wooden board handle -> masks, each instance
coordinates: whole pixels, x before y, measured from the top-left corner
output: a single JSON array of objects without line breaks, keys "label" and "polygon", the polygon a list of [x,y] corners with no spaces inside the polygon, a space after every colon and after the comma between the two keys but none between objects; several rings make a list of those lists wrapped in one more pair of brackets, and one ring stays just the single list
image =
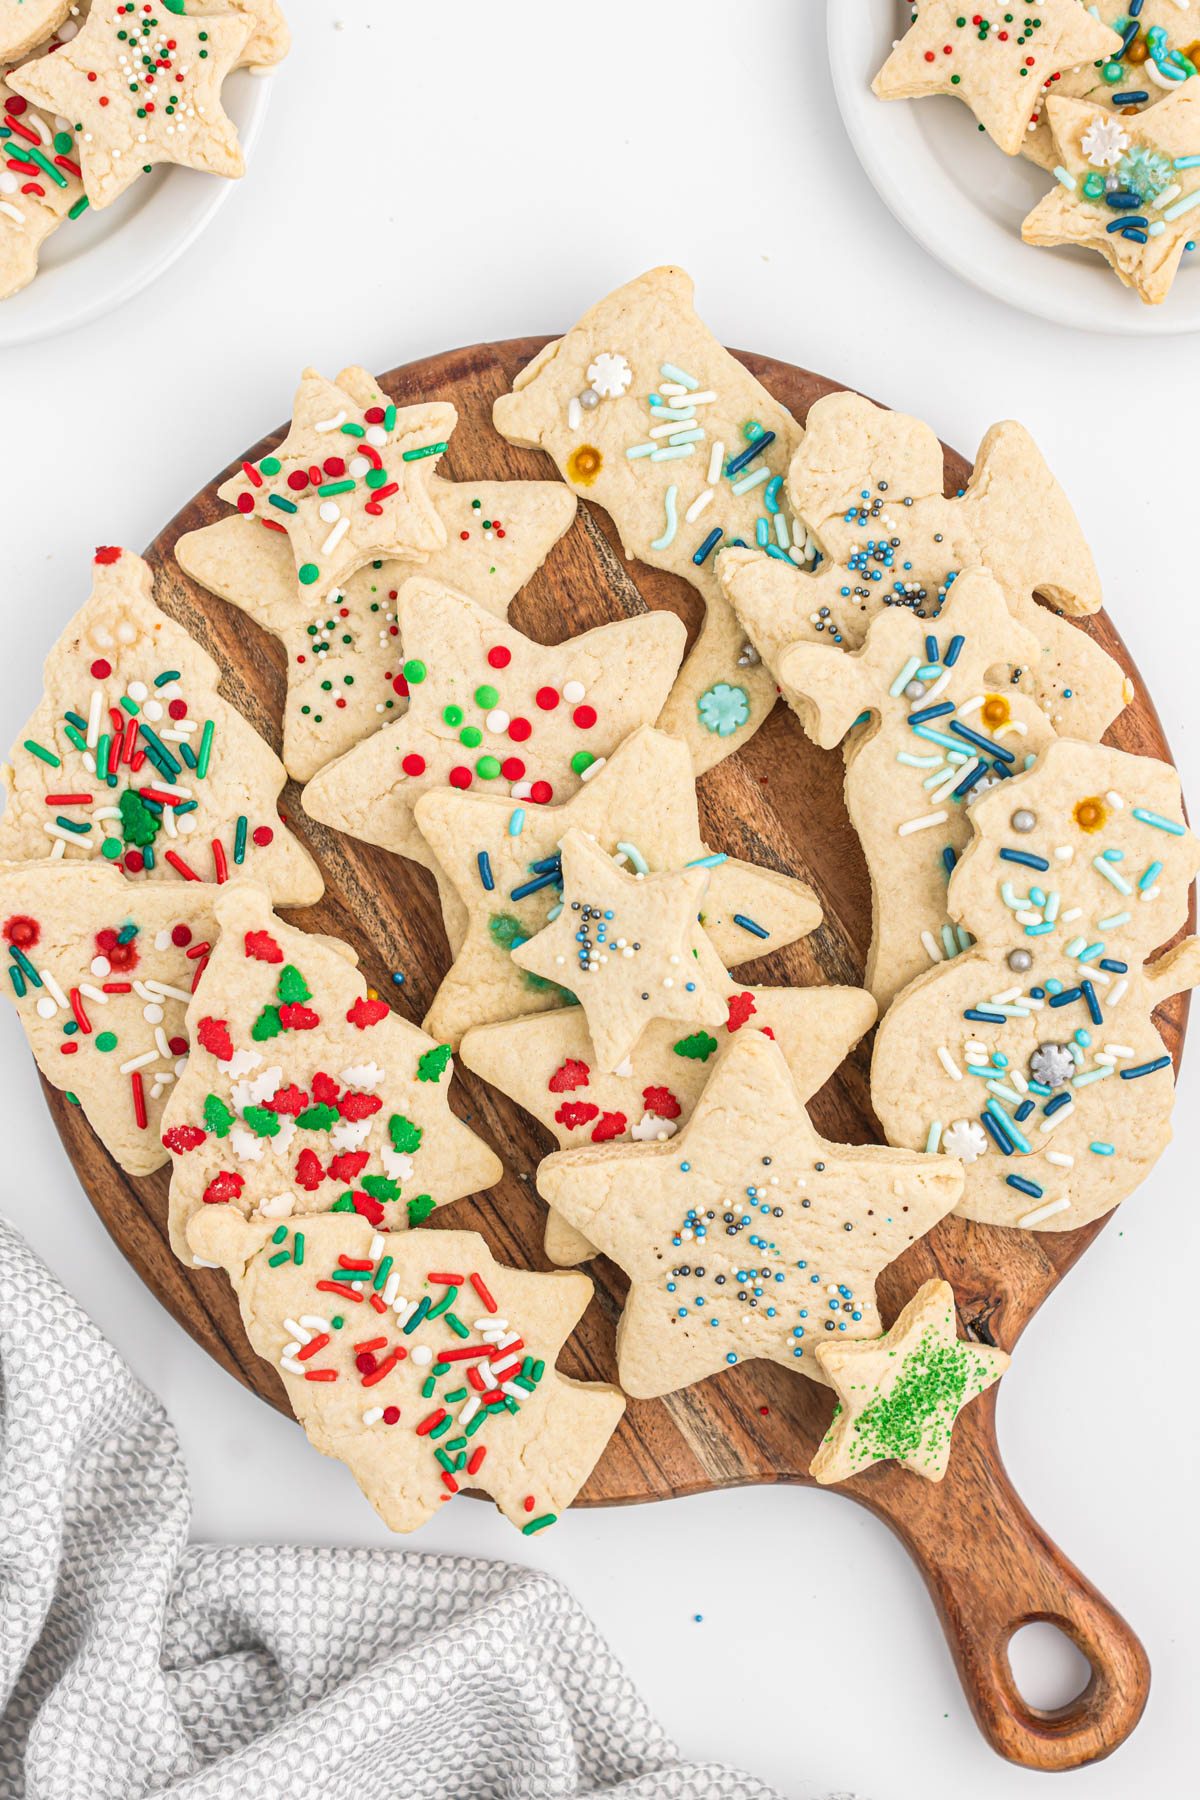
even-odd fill
[{"label": "wooden board handle", "polygon": [[[1001,1756],[1037,1771],[1063,1771],[1101,1759],[1120,1746],[1137,1724],[1147,1700],[1151,1670],[1145,1650],[1125,1620],[1040,1529],[1011,1485],[996,1446],[991,1407],[983,1402],[960,1419],[951,1470],[943,1484],[926,1484],[898,1470],[883,1491],[870,1492],[867,1478],[857,1496],[886,1520],[909,1547],[933,1595],[972,1710],[986,1739]],[[1093,1670],[1082,1692],[1065,1705],[1048,1711],[1030,1705],[1018,1690],[1007,1651],[1014,1633],[1030,1622],[1049,1622],[1072,1640]],[[908,1492],[904,1499],[899,1485],[906,1477]]]}]

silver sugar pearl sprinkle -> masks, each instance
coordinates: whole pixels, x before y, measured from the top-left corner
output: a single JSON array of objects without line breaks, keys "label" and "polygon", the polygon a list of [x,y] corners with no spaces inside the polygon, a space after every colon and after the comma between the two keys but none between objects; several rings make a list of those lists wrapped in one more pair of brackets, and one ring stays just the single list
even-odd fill
[{"label": "silver sugar pearl sprinkle", "polygon": [[594,410],[600,403],[600,396],[594,389],[589,387],[583,390],[579,395],[580,405],[586,410]]},{"label": "silver sugar pearl sprinkle", "polygon": [[926,692],[926,683],[916,680],[908,682],[904,690],[905,697],[911,701],[921,700]]},{"label": "silver sugar pearl sprinkle", "polygon": [[1019,833],[1029,833],[1035,829],[1037,822],[1036,814],[1032,811],[1027,809],[1019,809],[1012,814],[1010,822],[1013,830]]},{"label": "silver sugar pearl sprinkle", "polygon": [[1015,973],[1025,973],[1032,967],[1033,957],[1029,950],[1022,948],[1012,950],[1008,955],[1007,960],[1009,969]]}]

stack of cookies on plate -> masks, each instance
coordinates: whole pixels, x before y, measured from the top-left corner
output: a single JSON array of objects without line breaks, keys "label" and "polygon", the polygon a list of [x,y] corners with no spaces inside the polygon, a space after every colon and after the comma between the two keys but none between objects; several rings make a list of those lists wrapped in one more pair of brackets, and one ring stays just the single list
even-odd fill
[{"label": "stack of cookies on plate", "polygon": [[[93,593],[48,659],[43,699],[14,748],[0,846],[8,986],[45,1077],[74,1096],[121,1167],[140,1177],[171,1159],[170,1241],[184,1263],[229,1271],[253,1348],[273,1365],[315,1446],[345,1461],[390,1526],[411,1530],[462,1488],[483,1489],[528,1534],[546,1528],[580,1491],[631,1397],[660,1396],[759,1357],[834,1389],[838,1405],[810,1473],[835,1482],[891,1459],[932,1480],[945,1473],[957,1413],[1004,1372],[1005,1352],[959,1335],[951,1286],[926,1281],[886,1329],[875,1292],[879,1273],[949,1213],[1019,1231],[1068,1231],[1109,1210],[1143,1179],[1170,1137],[1172,1070],[1150,1016],[1161,999],[1200,980],[1197,941],[1146,961],[1181,926],[1200,848],[1186,828],[1174,769],[1100,743],[1133,691],[1122,669],[1071,619],[1099,609],[1097,572],[1070,505],[1023,428],[1000,423],[984,437],[970,486],[946,498],[942,449],[928,426],[839,391],[814,404],[803,427],[704,328],[682,271],[660,268],[617,291],[535,359],[494,407],[504,438],[549,452],[563,481],[451,481],[436,471],[457,422],[443,401],[396,402],[362,369],[303,374],[287,435],[219,488],[228,513],[176,542],[178,568],[281,640],[288,676],[281,761],[219,689],[216,664],[153,600],[147,566],[116,548],[97,552]],[[871,948],[863,987],[773,985],[739,979],[738,966],[798,941],[821,925],[819,898],[761,844],[747,861],[702,828],[696,777],[747,742],[781,695],[815,743],[844,750],[846,804],[872,879]],[[366,985],[352,945],[277,916],[320,899],[323,876],[276,807],[289,773],[310,820],[424,866],[435,882],[451,958],[420,1029]],[[575,521],[579,497],[606,509],[630,558],[688,581],[705,608],[693,647],[675,613],[626,605],[624,617],[547,647],[508,624],[509,606]],[[476,1232],[438,1228],[437,1208],[496,1184],[503,1165],[449,1103],[453,1058],[520,1104],[559,1145],[537,1169],[551,1273],[508,1268]],[[582,1265],[600,1252],[628,1273],[614,1384],[570,1380],[554,1364],[593,1292]],[[879,1017],[871,1095],[887,1144],[839,1145],[818,1134],[806,1104]]]},{"label": "stack of cookies on plate", "polygon": [[234,179],[245,172],[236,129],[221,105],[221,91],[228,73],[241,66],[266,74],[286,56],[290,38],[278,0],[94,0],[0,0],[0,300],[14,294],[35,278],[41,245],[60,225],[113,203],[157,163],[171,163]]}]

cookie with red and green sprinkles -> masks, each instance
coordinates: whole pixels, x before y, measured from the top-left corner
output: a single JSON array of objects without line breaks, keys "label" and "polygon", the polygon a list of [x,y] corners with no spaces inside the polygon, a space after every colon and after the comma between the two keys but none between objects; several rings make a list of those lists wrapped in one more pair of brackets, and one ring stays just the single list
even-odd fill
[{"label": "cookie with red and green sprinkles", "polygon": [[[15,63],[60,36],[64,41],[75,34],[77,26],[71,15],[78,15],[81,9],[70,0],[0,0],[0,65]],[[68,29],[59,33],[64,24]]]},{"label": "cookie with red and green sprinkles", "polygon": [[914,98],[943,93],[962,99],[999,148],[1012,156],[1020,151],[1045,89],[1062,71],[1111,58],[1121,50],[1122,37],[1079,0],[1033,0],[1025,5],[993,6],[977,11],[970,0],[922,0],[912,8],[911,23],[874,80],[873,91],[881,99]]},{"label": "cookie with red and green sprinkles", "polygon": [[188,1235],[195,1260],[225,1266],[236,1289],[247,1334],[256,1353],[278,1372],[295,1415],[319,1451],[343,1460],[390,1530],[412,1532],[464,1489],[486,1493],[525,1536],[541,1534],[575,1501],[625,1409],[619,1388],[560,1376],[554,1362],[592,1297],[592,1282],[579,1272],[532,1273],[500,1266],[478,1234],[456,1231],[386,1232],[353,1215],[247,1221],[229,1208],[211,1207],[193,1219]]},{"label": "cookie with red and green sprinkles", "polygon": [[175,1254],[188,1261],[187,1230],[191,1217],[209,1207],[229,1208],[241,1216],[291,1220],[331,1211],[361,1216],[380,1229],[400,1230],[423,1222],[437,1206],[494,1185],[503,1171],[496,1155],[450,1109],[451,1051],[392,1011],[357,971],[349,946],[287,926],[274,915],[266,890],[251,882],[230,884],[219,893],[215,917],[220,936],[187,1016],[193,1052],[163,1120],[162,1141],[174,1159],[168,1218]]},{"label": "cookie with red and green sprinkles", "polygon": [[316,864],[277,812],[286,771],[267,744],[217,690],[221,672],[211,657],[152,601],[152,573],[140,558],[114,546],[95,552],[92,595],[66,627],[45,663],[43,699],[15,743],[0,775],[9,796],[0,825],[0,860],[23,861],[52,857],[72,865],[102,859],[134,881],[223,882],[239,873],[252,874],[284,905],[307,906],[320,898],[324,885]]},{"label": "cookie with red and green sprinkles", "polygon": [[377,558],[404,558],[420,563],[446,546],[446,527],[435,505],[429,484],[458,417],[452,405],[426,401],[399,409],[364,370],[352,370],[353,388],[325,378],[311,366],[303,372],[295,398],[291,424],[282,442],[256,462],[246,460],[218,489],[219,496],[260,528],[286,535],[294,561],[297,596],[305,602],[315,623],[338,601],[348,577]]},{"label": "cookie with red and green sprinkles", "polygon": [[762,1031],[741,1030],[725,1041],[688,1123],[666,1142],[604,1144],[557,1152],[543,1161],[537,1175],[538,1192],[630,1276],[631,1286],[617,1334],[618,1373],[625,1392],[640,1399],[667,1394],[749,1359],[771,1360],[817,1381],[827,1380],[813,1352],[822,1342],[878,1336],[881,1328],[874,1286],[881,1271],[950,1210],[962,1191],[963,1169],[950,1159],[873,1145],[849,1147],[827,1141],[816,1131],[782,1049]]},{"label": "cookie with red and green sprinkles", "polygon": [[[607,1075],[598,1066],[582,1008],[569,1008],[476,1028],[465,1035],[458,1053],[463,1064],[518,1102],[556,1139],[561,1149],[610,1142],[667,1142],[686,1124],[712,1069],[719,1048],[739,1029],[761,1030],[779,1043],[805,1103],[825,1084],[877,1017],[871,995],[855,987],[744,987],[728,979],[725,1022],[711,1031],[681,1032],[666,1020],[647,1026],[627,1063]],[[595,1254],[595,1245],[552,1208],[546,1224],[545,1252],[556,1265],[573,1265]]]},{"label": "cookie with red and green sprinkles", "polygon": [[244,10],[216,11],[197,18],[185,14],[183,0],[165,0],[153,7],[127,0],[93,5],[79,31],[50,55],[40,56],[12,71],[7,80],[17,94],[66,120],[75,137],[84,188],[93,208],[107,207],[156,163],[174,163],[228,178],[240,177],[245,169],[236,129],[220,104],[224,78],[239,64],[257,25],[253,13]]},{"label": "cookie with red and green sprinkles", "polygon": [[1186,825],[1177,770],[1153,758],[1061,738],[1050,742],[1030,769],[998,784],[973,807],[974,841],[950,877],[946,907],[968,946],[912,982],[891,1005],[877,1035],[872,1064],[872,1105],[891,1143],[948,1155],[966,1167],[959,1214],[988,1224],[1042,1231],[1069,1231],[1097,1219],[1143,1183],[1170,1140],[1174,1093],[1173,1067],[1153,1015],[1163,1001],[1200,983],[1200,939],[1192,937],[1148,962],[1187,922],[1190,885],[1200,866],[1200,844]]},{"label": "cookie with red and green sprinkles", "polygon": [[434,858],[414,819],[414,807],[422,794],[443,787],[496,794],[531,809],[566,800],[601,769],[606,758],[636,726],[653,723],[669,692],[685,648],[686,632],[681,620],[661,610],[607,624],[554,646],[542,646],[502,622],[476,601],[436,580],[417,576],[400,589],[394,608],[404,651],[400,670],[408,695],[403,715],[320,772],[304,789],[303,804],[311,818],[434,868]]},{"label": "cookie with red and green sprinkles", "polygon": [[[558,482],[455,482],[433,475],[429,490],[446,531],[446,543],[426,558],[376,558],[347,579],[336,602],[316,611],[297,585],[294,560],[287,535],[262,529],[254,518],[238,513],[179,538],[174,550],[180,569],[203,587],[241,609],[284,644],[287,673],[282,758],[290,774],[302,783],[379,729],[395,724],[410,699],[397,604],[403,584],[417,573],[448,584],[500,620],[576,517],[576,496]],[[346,370],[337,381],[352,390],[357,371]]]},{"label": "cookie with red and green sprinkles", "polygon": [[768,954],[815,929],[822,914],[809,885],[773,869],[740,861],[704,842],[700,833],[695,774],[685,743],[646,725],[635,730],[564,803],[531,804],[488,791],[482,782],[463,791],[449,786],[428,791],[416,802],[416,821],[460,903],[465,921],[453,964],[436,994],[424,1025],[436,1036],[455,1045],[469,1027],[576,1002],[580,969],[566,966],[552,979],[519,964],[513,954],[553,919],[564,902],[561,842],[576,827],[629,870],[646,874],[689,869],[709,874],[699,920],[719,961],[727,968]]},{"label": "cookie with red and green sprinkles", "polygon": [[948,1467],[954,1426],[962,1409],[992,1386],[1007,1371],[1011,1358],[1001,1349],[958,1338],[955,1297],[949,1282],[933,1279],[922,1286],[905,1307],[889,1331],[878,1339],[818,1344],[815,1352],[821,1371],[835,1390],[837,1403],[832,1424],[812,1460],[809,1473],[822,1486],[843,1481],[883,1461],[897,1461],[927,1480],[941,1481]]},{"label": "cookie with red and green sprinkles", "polygon": [[36,276],[41,245],[65,220],[78,218],[89,206],[82,184],[74,133],[34,106],[0,79],[0,301],[21,290]]},{"label": "cookie with red and green sprinkles", "polygon": [[169,1161],[161,1140],[161,1118],[176,1085],[186,1070],[189,1045],[185,1015],[216,938],[214,910],[218,889],[209,885],[130,884],[110,865],[42,861],[0,867],[0,912],[5,992],[17,1011],[43,1077],[80,1107],[109,1154],[132,1176],[146,1175]]}]

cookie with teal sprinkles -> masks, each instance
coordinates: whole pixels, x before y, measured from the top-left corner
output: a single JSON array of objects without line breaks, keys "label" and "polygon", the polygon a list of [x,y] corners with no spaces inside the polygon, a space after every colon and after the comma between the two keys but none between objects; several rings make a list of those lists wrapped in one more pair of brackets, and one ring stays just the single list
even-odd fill
[{"label": "cookie with teal sprinkles", "polygon": [[1115,56],[1121,50],[1122,38],[1079,0],[1042,0],[1009,9],[1002,4],[979,12],[958,0],[921,0],[911,8],[911,23],[874,80],[873,91],[882,99],[913,98],[945,93],[963,101],[1000,149],[1013,156],[1021,150],[1028,128],[1041,103],[1042,91],[1063,71]]},{"label": "cookie with teal sprinkles", "polygon": [[[1086,100],[1096,108],[1125,117],[1153,108],[1200,70],[1200,21],[1195,8],[1175,0],[1144,0],[1131,5],[1128,0],[1100,0],[1089,9],[1120,36],[1121,48],[1114,56],[1062,73],[1045,93],[1064,98]],[[1024,156],[1052,171],[1059,160],[1044,103],[1032,120],[1022,148]]]},{"label": "cookie with teal sprinkles", "polygon": [[1038,247],[1078,244],[1103,256],[1122,282],[1146,304],[1159,305],[1166,299],[1186,250],[1193,249],[1200,219],[1200,76],[1192,75],[1158,105],[1136,117],[1097,108],[1092,102],[1051,97],[1047,110],[1056,153],[1056,186],[1026,218],[1021,229],[1025,242]]},{"label": "cookie with teal sprinkles", "polygon": [[822,1486],[845,1480],[882,1461],[896,1461],[929,1481],[942,1480],[951,1455],[953,1426],[963,1408],[993,1385],[1005,1373],[1011,1359],[1004,1351],[957,1337],[955,1295],[947,1281],[933,1280],[924,1284],[907,1304],[889,1331],[879,1339],[819,1344],[814,1354],[838,1397],[833,1421],[810,1465],[810,1475]]},{"label": "cookie with teal sprinkles", "polygon": [[0,867],[0,911],[5,966],[4,990],[16,1010],[44,1078],[79,1106],[108,1152],[130,1176],[148,1175],[168,1161],[161,1139],[161,1116],[186,1067],[189,1051],[186,1012],[216,940],[215,907],[219,889],[208,884],[129,884],[110,864],[40,861]]},{"label": "cookie with teal sprinkles", "polygon": [[737,860],[701,839],[695,778],[687,748],[679,739],[644,725],[630,734],[597,772],[562,804],[530,805],[484,791],[437,788],[423,794],[415,806],[416,821],[464,909],[466,924],[451,967],[435,995],[425,1029],[456,1046],[470,1027],[577,1002],[576,985],[583,973],[564,966],[549,978],[517,961],[514,954],[558,915],[564,900],[562,843],[572,828],[587,834],[626,870],[647,875],[688,869],[708,873],[708,884],[699,906],[700,923],[722,965],[736,966],[803,937],[820,923],[820,908],[809,885],[778,870]]},{"label": "cookie with teal sprinkles", "polygon": [[877,1337],[881,1328],[874,1286],[879,1273],[957,1203],[963,1172],[951,1159],[879,1147],[834,1145],[816,1133],[781,1048],[762,1032],[739,1031],[726,1045],[686,1127],[667,1143],[604,1145],[555,1153],[540,1165],[538,1192],[630,1275],[631,1285],[617,1334],[619,1376],[623,1389],[637,1399],[667,1394],[748,1359],[770,1359],[818,1381],[827,1380],[814,1353],[820,1342]]},{"label": "cookie with teal sprinkles", "polygon": [[174,1159],[169,1211],[171,1245],[186,1262],[188,1222],[209,1206],[280,1221],[330,1211],[359,1214],[381,1229],[400,1230],[422,1223],[437,1206],[494,1185],[503,1170],[493,1151],[448,1108],[452,1063],[449,1046],[438,1043],[390,1009],[355,969],[352,950],[339,940],[304,933],[278,920],[261,885],[242,881],[221,889],[215,910],[220,939],[187,1014],[192,1055],[163,1120],[162,1140]]},{"label": "cookie with teal sprinkles", "polygon": [[45,663],[43,699],[21,733],[0,773],[8,801],[0,825],[0,860],[65,859],[70,865],[104,859],[134,882],[217,882],[245,872],[265,882],[281,905],[306,906],[319,900],[324,886],[318,867],[276,810],[286,771],[264,740],[219,693],[219,667],[189,634],[153,604],[151,571],[140,558],[113,546],[95,552],[92,596],[68,624]]},{"label": "cookie with teal sprinkles", "polygon": [[509,441],[546,450],[580,498],[606,508],[618,529],[626,556],[681,577],[699,592],[705,607],[705,620],[658,722],[689,745],[698,774],[725,757],[753,734],[775,703],[775,690],[724,600],[715,576],[716,554],[723,544],[761,542],[790,566],[804,566],[810,555],[805,532],[788,506],[783,477],[802,434],[799,425],[732,354],[725,350],[694,311],[692,281],[680,268],[662,267],[641,275],[593,306],[564,337],[545,347],[494,405],[494,423]]},{"label": "cookie with teal sprinkles", "polygon": [[976,941],[965,951],[915,980],[893,1003],[878,1031],[872,1065],[872,1102],[890,1143],[943,1152],[966,1166],[960,1213],[970,1219],[1033,1230],[1064,1231],[1088,1223],[1124,1199],[1148,1176],[1172,1137],[1173,1069],[1152,1015],[1161,1002],[1200,983],[1200,940],[1190,938],[1148,961],[1186,923],[1189,886],[1200,865],[1200,845],[1185,825],[1178,774],[1165,762],[1059,738],[1045,749],[1031,770],[993,788],[974,807],[975,839],[950,878],[949,915]]},{"label": "cookie with teal sprinkles", "polygon": [[214,11],[199,17],[185,14],[183,0],[174,0],[160,12],[120,0],[118,4],[94,4],[77,34],[53,53],[22,64],[7,79],[16,93],[68,121],[75,134],[84,187],[93,208],[107,207],[155,163],[174,163],[230,179],[245,172],[237,131],[220,102],[225,77],[239,64],[257,25],[253,13],[244,10]]},{"label": "cookie with teal sprinkles", "polygon": [[551,1527],[585,1483],[624,1411],[625,1399],[612,1384],[573,1380],[554,1367],[560,1350],[590,1301],[593,1283],[579,1272],[532,1273],[496,1263],[482,1238],[472,1232],[424,1231],[397,1236],[344,1213],[275,1225],[269,1220],[246,1221],[226,1208],[210,1208],[192,1220],[188,1236],[194,1260],[226,1268],[236,1290],[247,1335],[255,1352],[277,1371],[294,1412],[316,1450],[344,1462],[387,1526],[398,1533],[415,1530],[466,1488],[489,1494],[508,1521],[530,1538]]}]

